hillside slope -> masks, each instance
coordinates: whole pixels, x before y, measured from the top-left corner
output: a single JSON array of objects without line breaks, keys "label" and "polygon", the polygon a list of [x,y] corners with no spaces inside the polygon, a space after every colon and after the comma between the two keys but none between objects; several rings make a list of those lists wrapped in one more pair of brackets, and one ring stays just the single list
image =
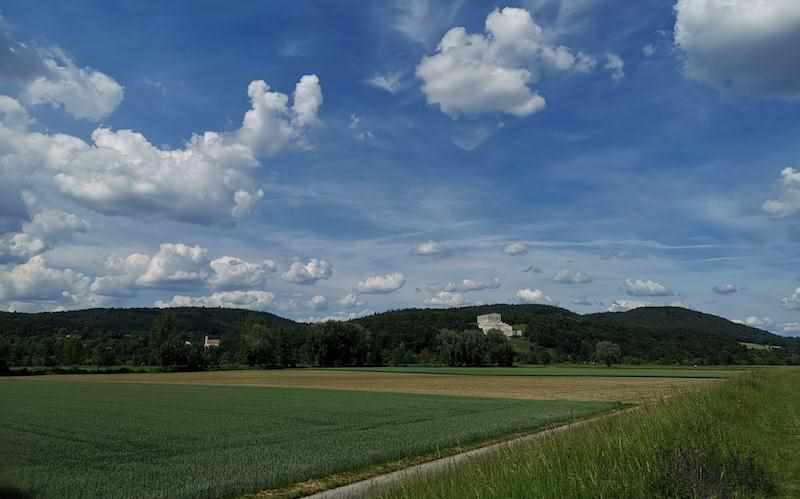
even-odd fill
[{"label": "hillside slope", "polygon": [[[105,309],[100,308],[64,312],[22,313],[0,312],[0,334],[15,336],[61,335],[70,334],[119,336],[145,334],[151,332],[155,319],[165,311],[157,308]],[[192,333],[224,336],[238,331],[239,324],[248,319],[260,321],[272,328],[301,329],[305,325],[269,313],[238,309],[181,307],[168,309],[170,313],[174,314],[178,330]]]}]

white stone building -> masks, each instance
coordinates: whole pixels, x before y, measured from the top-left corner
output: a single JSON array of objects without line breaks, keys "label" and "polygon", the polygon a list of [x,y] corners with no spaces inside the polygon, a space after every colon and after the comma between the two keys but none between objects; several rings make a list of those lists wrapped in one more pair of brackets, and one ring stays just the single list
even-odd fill
[{"label": "white stone building", "polygon": [[508,337],[521,336],[521,331],[513,329],[511,325],[502,322],[500,313],[491,313],[477,316],[478,327],[486,334],[492,330],[498,330]]}]

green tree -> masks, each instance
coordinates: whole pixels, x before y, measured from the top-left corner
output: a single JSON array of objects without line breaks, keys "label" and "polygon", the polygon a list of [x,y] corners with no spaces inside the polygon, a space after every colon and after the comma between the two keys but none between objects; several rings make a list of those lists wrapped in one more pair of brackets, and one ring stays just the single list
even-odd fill
[{"label": "green tree", "polygon": [[622,357],[622,352],[620,346],[617,344],[606,340],[600,341],[596,344],[595,352],[595,356],[597,360],[604,363],[609,367],[613,364],[619,362]]}]

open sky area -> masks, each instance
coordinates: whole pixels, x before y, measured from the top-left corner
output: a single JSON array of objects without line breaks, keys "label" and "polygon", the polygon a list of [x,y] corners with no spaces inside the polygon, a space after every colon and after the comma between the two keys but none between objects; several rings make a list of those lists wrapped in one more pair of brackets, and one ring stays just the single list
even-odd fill
[{"label": "open sky area", "polygon": [[581,313],[672,304],[709,312],[785,335],[800,335],[800,100],[800,3],[795,0],[531,0],[505,4],[479,1],[340,2],[336,1],[217,2],[53,1],[5,0],[0,7],[0,309],[22,311],[57,310],[104,306],[227,306],[258,309],[301,320],[351,317],[403,307],[444,307],[494,302],[555,304]]}]

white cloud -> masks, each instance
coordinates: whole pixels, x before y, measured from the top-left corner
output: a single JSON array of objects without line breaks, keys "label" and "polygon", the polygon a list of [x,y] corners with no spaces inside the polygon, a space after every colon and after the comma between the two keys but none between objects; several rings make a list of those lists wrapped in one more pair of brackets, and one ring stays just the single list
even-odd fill
[{"label": "white cloud", "polygon": [[721,90],[727,90],[740,94],[785,97],[800,97],[800,66],[797,62],[797,48],[800,44],[800,3],[795,0],[678,0],[675,9],[677,14],[674,32],[675,42],[685,55],[685,71],[687,76]]},{"label": "white cloud", "polygon": [[[573,305],[584,306],[590,306],[595,305],[595,302],[585,296],[579,296],[570,301]],[[601,303],[596,303],[599,304]]]},{"label": "white cloud", "polygon": [[319,295],[315,295],[309,300],[308,305],[311,309],[316,310],[324,310],[328,308],[328,300],[325,296]]},{"label": "white cloud", "polygon": [[23,225],[23,232],[50,241],[57,241],[67,239],[74,234],[88,231],[89,227],[89,223],[76,215],[57,209],[46,209],[34,214],[31,221]]},{"label": "white cloud", "polygon": [[296,85],[292,106],[287,95],[271,91],[264,81],[253,81],[248,88],[252,108],[245,114],[241,128],[232,132],[207,132],[193,136],[181,149],[164,149],[154,146],[142,134],[127,130],[113,130],[101,127],[91,133],[91,144],[70,135],[36,133],[20,127],[20,119],[6,100],[0,101],[0,117],[4,120],[0,132],[0,162],[25,172],[41,166],[63,194],[103,214],[136,217],[155,215],[192,223],[208,224],[246,216],[264,194],[250,174],[261,160],[290,147],[308,148],[307,130],[319,121],[317,115],[323,101],[318,77],[306,74]]},{"label": "white cloud", "polygon": [[800,288],[796,288],[792,294],[781,299],[781,303],[784,308],[791,310],[800,310]]},{"label": "white cloud", "polygon": [[624,62],[622,58],[618,55],[613,53],[606,53],[606,63],[604,67],[611,75],[612,79],[616,81],[623,79],[625,75],[624,70]]},{"label": "white cloud", "polygon": [[139,253],[134,253],[123,259],[114,257],[108,257],[105,263],[106,275],[96,277],[92,283],[90,292],[104,296],[126,297],[135,295],[136,282],[138,278],[146,272],[150,261],[150,256]]},{"label": "white cloud", "polygon": [[401,81],[403,76],[403,72],[391,72],[383,74],[377,73],[366,80],[366,83],[376,88],[381,89],[392,94],[397,93],[401,88]]},{"label": "white cloud", "polygon": [[465,297],[462,293],[445,291],[441,291],[426,300],[426,304],[432,305],[450,307],[456,307],[464,305],[465,301]]},{"label": "white cloud", "polygon": [[642,47],[642,51],[643,55],[647,57],[651,57],[656,53],[656,49],[655,45],[651,44],[648,44]]},{"label": "white cloud", "polygon": [[795,336],[793,335],[800,335],[800,322],[792,322],[790,323],[786,323],[782,325],[782,330],[784,334]]},{"label": "white cloud", "polygon": [[5,95],[0,95],[0,123],[9,128],[14,129],[26,129],[33,121],[26,110],[17,100]]},{"label": "white cloud", "polygon": [[149,261],[144,273],[137,278],[136,284],[144,287],[169,288],[201,283],[209,276],[208,267],[207,249],[197,246],[189,246],[184,244],[162,243],[158,252]]},{"label": "white cloud", "polygon": [[374,314],[375,312],[370,309],[365,309],[355,312],[337,312],[331,315],[319,317],[309,317],[299,320],[299,322],[312,323],[318,323],[332,321],[347,321]]},{"label": "white cloud", "polygon": [[766,201],[762,206],[763,210],[771,216],[778,218],[790,216],[800,212],[800,171],[790,167],[786,167],[781,173],[780,192],[778,198]]},{"label": "white cloud", "polygon": [[732,294],[738,292],[737,286],[733,284],[722,284],[720,285],[716,285],[712,287],[713,292],[717,294],[723,295],[727,295]]},{"label": "white cloud", "polygon": [[528,288],[524,288],[517,291],[516,298],[520,301],[524,303],[530,303],[551,304],[553,303],[552,299],[544,294],[544,292],[538,289],[532,290]]},{"label": "white cloud", "polygon": [[233,256],[225,256],[210,261],[210,267],[213,269],[214,273],[209,280],[209,285],[215,288],[224,289],[241,289],[259,287],[264,285],[268,276],[276,271],[276,265],[274,261],[270,260],[265,260],[259,263],[252,263]]},{"label": "white cloud", "polygon": [[555,282],[566,284],[584,284],[592,282],[592,277],[585,273],[580,271],[576,271],[568,269],[563,269],[555,274],[552,279]]},{"label": "white cloud", "polygon": [[630,279],[631,278],[625,280],[624,285],[625,292],[629,295],[634,296],[672,296],[673,292],[663,285],[652,280]]},{"label": "white cloud", "polygon": [[26,261],[33,257],[42,253],[48,248],[47,244],[41,239],[25,233],[12,233],[0,235],[0,263]]},{"label": "white cloud", "polygon": [[528,254],[528,248],[527,244],[520,242],[513,242],[515,243],[510,243],[505,246],[504,250],[506,254],[514,256],[523,255]]},{"label": "white cloud", "polygon": [[651,306],[652,304],[648,302],[643,301],[631,300],[627,300],[622,299],[613,301],[607,310],[610,312],[623,312],[631,310],[637,308]]},{"label": "white cloud", "polygon": [[418,244],[415,249],[415,254],[423,256],[428,256],[439,255],[444,252],[444,248],[440,243],[436,241],[431,240]]},{"label": "white cloud", "polygon": [[123,100],[124,91],[122,86],[106,74],[89,68],[80,68],[63,52],[59,50],[43,51],[43,74],[27,84],[21,96],[22,100],[29,104],[47,104],[57,107],[62,107],[68,113],[77,118],[98,121],[112,113]]},{"label": "white cloud", "polygon": [[364,305],[364,303],[360,301],[358,295],[355,293],[350,293],[342,297],[336,302],[341,306],[347,308],[359,307]]},{"label": "white cloud", "polygon": [[[34,214],[29,222],[23,223],[22,232],[0,234],[0,263],[9,262],[23,262],[52,248],[56,242],[69,240],[75,233],[86,232],[89,227],[89,223],[75,215],[56,209],[45,209]],[[32,196],[28,196],[28,207],[36,203]]]},{"label": "white cloud", "polygon": [[405,277],[402,273],[396,272],[383,275],[375,275],[367,277],[366,279],[357,283],[356,288],[359,293],[366,294],[387,294],[399,290],[406,282]]},{"label": "white cloud", "polygon": [[333,266],[325,260],[312,258],[305,264],[299,261],[293,262],[287,272],[283,274],[282,278],[287,281],[298,284],[313,284],[320,280],[328,279],[332,276],[333,270]]},{"label": "white cloud", "polygon": [[756,328],[766,329],[771,327],[774,325],[774,321],[769,317],[764,317],[750,316],[743,320],[733,320],[732,322],[745,325]]},{"label": "white cloud", "polygon": [[444,287],[443,291],[448,292],[460,292],[460,293],[493,289],[497,289],[501,287],[501,280],[496,277],[488,281],[481,281],[470,279],[465,279],[455,282],[450,282]]},{"label": "white cloud", "polygon": [[274,294],[266,291],[246,290],[248,291],[232,291],[216,292],[208,296],[195,297],[182,295],[176,295],[169,301],[156,301],[154,305],[161,308],[176,307],[209,307],[238,308],[256,310],[262,311],[271,308],[274,300]]},{"label": "white cloud", "polygon": [[17,300],[24,301],[53,301],[60,302],[65,300],[77,303],[88,295],[91,280],[82,273],[67,269],[56,269],[49,267],[45,258],[41,256],[35,256],[26,263],[14,266],[11,270],[0,270],[0,301],[4,302]]},{"label": "white cloud", "polygon": [[495,112],[526,116],[545,108],[545,99],[531,88],[545,70],[586,72],[594,67],[594,59],[582,53],[574,54],[567,46],[550,44],[541,27],[534,22],[527,10],[507,7],[501,10],[497,8],[487,16],[484,34],[469,34],[464,27],[451,28],[442,38],[433,55],[423,57],[416,70],[417,77],[423,81],[422,90],[429,104],[439,106],[442,111],[454,117],[464,114]]},{"label": "white cloud", "polygon": [[124,88],[110,76],[88,67],[79,67],[66,52],[57,47],[45,48],[29,43],[20,43],[0,18],[0,80],[5,92],[12,92],[28,105],[47,104],[57,108],[62,108],[75,118],[97,121],[111,114],[123,100]]}]

